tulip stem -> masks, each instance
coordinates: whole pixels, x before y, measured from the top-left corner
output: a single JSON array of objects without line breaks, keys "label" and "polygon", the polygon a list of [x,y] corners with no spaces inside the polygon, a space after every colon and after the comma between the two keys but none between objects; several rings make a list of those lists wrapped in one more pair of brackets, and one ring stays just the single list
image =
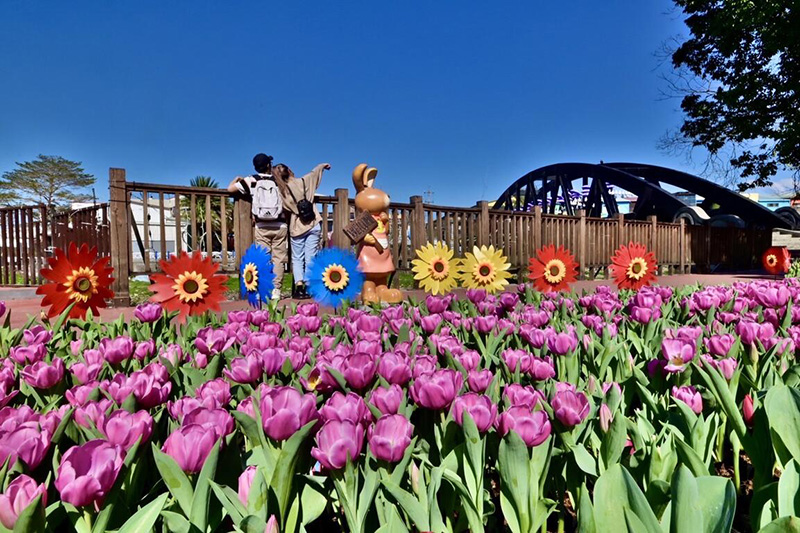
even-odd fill
[{"label": "tulip stem", "polygon": [[563,515],[564,514],[560,514],[558,521],[558,533],[564,533],[565,531],[565,521]]}]

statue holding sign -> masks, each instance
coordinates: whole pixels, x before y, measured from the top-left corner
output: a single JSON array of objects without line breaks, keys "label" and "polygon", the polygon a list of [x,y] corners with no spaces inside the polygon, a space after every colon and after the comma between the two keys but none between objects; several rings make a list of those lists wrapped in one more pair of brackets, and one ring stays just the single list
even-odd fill
[{"label": "statue holding sign", "polygon": [[362,291],[362,300],[366,303],[382,302],[389,303],[399,303],[403,298],[403,294],[400,290],[388,288],[387,283],[388,278],[395,270],[393,258],[389,248],[388,235],[388,215],[386,211],[390,202],[389,195],[373,186],[378,170],[362,163],[353,170],[353,180],[357,193],[355,200],[356,208],[361,211],[357,217],[345,230],[349,237],[358,243],[358,254],[359,264],[366,278]]}]

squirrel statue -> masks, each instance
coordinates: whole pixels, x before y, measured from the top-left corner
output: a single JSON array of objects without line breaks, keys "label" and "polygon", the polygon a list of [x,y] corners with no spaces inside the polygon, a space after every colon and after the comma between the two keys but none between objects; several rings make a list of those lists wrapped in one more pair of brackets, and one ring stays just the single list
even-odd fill
[{"label": "squirrel statue", "polygon": [[383,302],[392,304],[401,302],[404,296],[401,290],[388,288],[387,283],[388,278],[395,270],[394,261],[389,247],[388,236],[389,228],[388,224],[389,218],[386,210],[390,204],[389,194],[373,187],[378,170],[363,163],[355,167],[353,174],[353,180],[356,190],[355,205],[357,209],[370,213],[377,223],[377,228],[368,234],[364,238],[358,245],[358,258],[359,264],[365,276],[365,280],[362,290],[362,302],[367,303]]}]

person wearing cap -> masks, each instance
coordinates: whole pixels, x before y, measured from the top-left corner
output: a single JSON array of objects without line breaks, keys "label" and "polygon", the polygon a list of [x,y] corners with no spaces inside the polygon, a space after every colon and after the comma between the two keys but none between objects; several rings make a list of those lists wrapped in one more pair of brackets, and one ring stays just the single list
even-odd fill
[{"label": "person wearing cap", "polygon": [[[254,239],[255,243],[266,247],[271,254],[274,267],[275,283],[272,295],[273,300],[281,299],[281,290],[286,264],[288,260],[288,229],[285,216],[282,212],[275,220],[255,220],[254,233]],[[253,159],[253,165],[257,174],[243,177],[238,176],[228,185],[227,190],[232,193],[238,193],[251,197],[258,181],[264,179],[268,179],[275,183],[282,197],[287,196],[287,186],[285,182],[274,178],[272,170],[272,157],[259,152]]]}]

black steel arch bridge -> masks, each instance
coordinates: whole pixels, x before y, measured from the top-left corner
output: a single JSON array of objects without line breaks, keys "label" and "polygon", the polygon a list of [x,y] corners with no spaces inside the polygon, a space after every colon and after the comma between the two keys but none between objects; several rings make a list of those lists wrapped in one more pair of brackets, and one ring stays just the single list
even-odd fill
[{"label": "black steel arch bridge", "polygon": [[[632,209],[624,217],[643,220],[652,215],[663,221],[672,222],[683,220],[688,224],[707,224],[718,226],[800,229],[800,215],[794,208],[786,207],[773,211],[737,193],[706,179],[676,170],[648,164],[622,162],[601,164],[575,163],[563,163],[545,166],[527,173],[509,186],[495,202],[494,208],[508,210],[529,210],[538,204],[544,213],[574,215],[579,208],[591,217],[615,216],[621,211],[611,188],[625,190],[637,197]],[[663,187],[666,186],[681,189],[704,199],[699,205],[691,205],[679,196]]]}]

